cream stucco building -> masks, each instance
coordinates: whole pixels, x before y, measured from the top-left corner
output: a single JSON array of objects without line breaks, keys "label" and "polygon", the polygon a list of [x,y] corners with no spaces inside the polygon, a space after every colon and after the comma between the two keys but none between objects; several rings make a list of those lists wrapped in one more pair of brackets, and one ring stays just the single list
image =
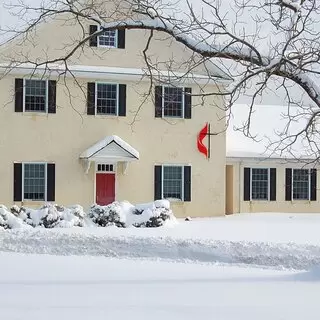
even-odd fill
[{"label": "cream stucco building", "polygon": [[[320,211],[316,167],[309,167],[302,172],[300,163],[289,164],[281,159],[271,159],[264,160],[260,157],[226,156],[226,143],[224,101],[220,96],[200,97],[202,90],[209,92],[221,91],[231,80],[218,66],[210,62],[198,63],[196,55],[190,60],[192,52],[159,32],[155,33],[148,50],[149,56],[159,69],[153,75],[153,83],[146,75],[146,66],[143,55],[149,33],[142,30],[119,30],[108,32],[84,42],[80,50],[70,58],[67,69],[62,61],[36,66],[29,61],[49,60],[62,56],[75,44],[96,31],[98,26],[83,22],[83,28],[66,18],[54,20],[42,25],[33,35],[33,43],[14,41],[0,49],[0,83],[0,203],[9,205],[39,206],[47,201],[67,205],[78,203],[87,208],[94,203],[104,205],[116,200],[127,200],[133,203],[147,202],[164,198],[169,199],[176,216],[210,217],[233,213],[265,211],[310,212]],[[192,61],[196,67],[185,76],[186,61]]]},{"label": "cream stucco building", "polygon": [[[170,199],[176,216],[212,216],[225,214],[225,194],[226,138],[222,98],[210,96],[204,99],[197,95],[204,89],[211,91],[221,90],[230,79],[213,63],[200,64],[189,76],[182,76],[184,71],[181,66],[192,55],[185,47],[173,42],[159,32],[152,41],[149,54],[158,64],[159,72],[155,74],[152,86],[149,78],[145,77],[145,64],[142,55],[148,35],[146,31],[133,30],[108,32],[85,43],[80,53],[70,59],[67,72],[62,63],[36,67],[25,61],[12,69],[8,68],[8,61],[28,56],[29,61],[45,53],[46,59],[57,57],[74,41],[82,36],[81,28],[69,23],[67,17],[64,21],[60,19],[41,26],[34,36],[35,46],[14,42],[7,45],[0,53],[2,62],[0,72],[7,75],[0,80],[0,202],[8,206],[12,205],[37,206],[47,201],[67,205],[78,203],[87,208],[94,203],[107,204],[115,200],[127,200],[133,203],[147,202],[163,198]],[[223,132],[211,137],[212,154],[210,158],[199,152],[197,144],[199,132],[207,122],[215,132]],[[97,26],[86,24],[86,36],[97,30]],[[173,72],[169,73],[166,67],[170,60]]]}]

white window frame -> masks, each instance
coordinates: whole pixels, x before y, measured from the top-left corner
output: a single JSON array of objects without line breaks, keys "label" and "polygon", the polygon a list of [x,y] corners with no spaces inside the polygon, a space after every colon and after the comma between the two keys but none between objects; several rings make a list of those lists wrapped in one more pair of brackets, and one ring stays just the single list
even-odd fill
[{"label": "white window frame", "polygon": [[[260,167],[250,167],[250,201],[270,201],[270,168]],[[252,170],[254,169],[259,169],[268,170],[268,195],[267,199],[252,199],[252,189],[253,191],[252,184]]]},{"label": "white window frame", "polygon": [[[48,80],[38,79],[30,79],[24,78],[23,81],[23,112],[28,114],[29,113],[35,113],[44,114],[48,113],[48,106],[49,100],[48,102],[49,92],[49,85],[48,87],[49,82]],[[27,80],[38,81],[44,81],[46,84],[46,99],[45,110],[43,111],[33,111],[25,110],[25,106],[26,104],[25,100],[26,86],[26,82]]]},{"label": "white window frame", "polygon": [[[119,85],[118,83],[104,82],[99,81],[95,82],[95,116],[118,116],[119,114]],[[110,85],[114,85],[116,86],[117,94],[116,108],[116,112],[115,114],[101,113],[97,113],[97,109],[98,91],[98,84]]]},{"label": "white window frame", "polygon": [[[27,202],[46,202],[47,200],[47,163],[45,162],[22,162],[22,201]],[[25,164],[34,164],[45,165],[45,183],[44,200],[40,200],[26,199],[24,197],[24,191],[25,187],[24,183],[25,175],[24,176],[25,170]]]},{"label": "white window frame", "polygon": [[[161,165],[161,198],[164,199],[171,201],[183,202],[184,200],[184,166],[186,165],[178,164],[165,164]],[[181,199],[175,198],[164,198],[164,167],[180,167],[182,172],[181,187]]]},{"label": "white window frame", "polygon": [[100,43],[99,39],[101,36],[103,37],[104,35],[101,35],[97,36],[97,47],[104,48],[117,48],[118,46],[117,47],[118,41],[118,31],[117,29],[113,31],[115,31],[115,44],[114,46],[100,45]]},{"label": "white window frame", "polygon": [[[162,118],[182,119],[186,118],[185,117],[185,99],[184,88],[182,87],[166,86],[162,86]],[[165,106],[165,98],[164,100],[165,94],[165,88],[177,88],[182,89],[182,112],[181,117],[175,116],[168,116],[164,114]]]},{"label": "white window frame", "polygon": [[[311,170],[307,168],[303,169],[304,168],[292,168],[291,171],[291,197],[292,201],[311,201]],[[293,194],[293,174],[294,170],[307,170],[308,172],[308,198],[306,199],[294,199]]]}]

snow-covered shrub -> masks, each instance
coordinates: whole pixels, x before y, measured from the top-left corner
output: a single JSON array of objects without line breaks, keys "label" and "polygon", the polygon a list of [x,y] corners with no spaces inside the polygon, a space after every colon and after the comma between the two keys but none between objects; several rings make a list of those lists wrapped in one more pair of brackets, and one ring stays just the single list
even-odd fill
[{"label": "snow-covered shrub", "polygon": [[114,225],[118,227],[125,227],[125,219],[123,219],[122,214],[123,212],[122,203],[118,202],[114,202],[106,206],[94,205],[92,205],[87,216],[96,224],[103,227]]},{"label": "snow-covered shrub", "polygon": [[159,200],[154,202],[144,204],[140,204],[135,206],[126,201],[120,202],[114,202],[110,205],[104,206],[95,205],[91,206],[88,216],[95,224],[104,227],[114,225],[118,227],[128,227],[132,226],[137,227],[158,227],[163,225],[166,223],[171,222],[175,223],[176,220],[171,210],[169,201],[163,200]]},{"label": "snow-covered shrub", "polygon": [[15,214],[8,210],[5,206],[1,205],[0,206],[0,227],[7,229],[22,228],[24,225],[23,221],[19,218],[17,214]]},{"label": "snow-covered shrub", "polygon": [[50,204],[46,204],[39,209],[35,209],[14,205],[9,210],[4,206],[0,206],[0,229],[7,229],[27,227],[57,228],[70,228],[76,226],[80,227],[96,225],[104,227],[113,225],[122,228],[134,226],[135,227],[158,227],[170,223],[176,223],[176,220],[171,210],[169,201],[161,200],[149,203],[141,204],[135,206],[126,201],[120,202],[114,202],[110,205],[104,206],[95,205],[91,206],[88,217],[80,205],[76,205],[71,207],[66,207]]},{"label": "snow-covered shrub", "polygon": [[27,224],[34,227],[54,228],[55,227],[70,227],[77,226],[81,227],[84,226],[84,220],[85,214],[82,207],[79,205],[67,208],[59,205],[46,204],[39,209],[35,209],[13,206],[10,211],[18,215],[19,218]]}]

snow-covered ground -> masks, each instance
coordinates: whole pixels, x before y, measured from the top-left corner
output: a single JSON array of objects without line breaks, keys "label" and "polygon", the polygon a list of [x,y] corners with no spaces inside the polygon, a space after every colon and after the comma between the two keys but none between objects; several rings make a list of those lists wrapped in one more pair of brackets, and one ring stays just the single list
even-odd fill
[{"label": "snow-covered ground", "polygon": [[186,320],[190,319],[245,320],[286,320],[319,319],[320,307],[318,300],[320,288],[320,214],[275,214],[238,215],[211,219],[195,219],[190,222],[180,220],[178,224],[171,227],[149,228],[99,228],[95,227],[87,228],[53,229],[31,228],[0,231],[0,319],[11,320],[66,319],[70,320],[95,319],[149,319]]},{"label": "snow-covered ground", "polygon": [[118,228],[114,227],[100,228],[38,229],[40,228],[9,230],[0,233],[1,251],[63,255],[84,255],[129,258],[163,259],[177,261],[194,261],[229,264],[246,264],[265,267],[288,268],[300,270],[309,268],[320,264],[320,215],[259,214],[254,215],[236,215],[223,218],[203,219],[197,219],[190,222],[181,221],[178,225],[172,227],[148,228]]},{"label": "snow-covered ground", "polygon": [[86,320],[90,319],[99,320],[111,319],[124,320],[139,320],[143,319],[162,320],[204,320],[208,319],[225,320],[299,320],[303,319],[318,320],[320,311],[319,297],[320,287],[320,274],[315,270],[307,272],[281,271],[209,265],[114,259],[101,257],[63,257],[43,255],[28,255],[8,253],[0,253],[0,301],[1,319],[8,320]]}]

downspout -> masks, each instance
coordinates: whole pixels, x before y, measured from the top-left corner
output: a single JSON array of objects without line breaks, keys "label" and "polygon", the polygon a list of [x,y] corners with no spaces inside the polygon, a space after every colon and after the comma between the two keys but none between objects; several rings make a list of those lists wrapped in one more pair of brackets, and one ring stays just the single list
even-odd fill
[{"label": "downspout", "polygon": [[239,215],[241,212],[241,184],[242,186],[241,179],[241,173],[243,161],[242,160],[239,162],[239,166],[238,179],[239,179],[238,192],[239,196],[238,197],[238,201]]}]

